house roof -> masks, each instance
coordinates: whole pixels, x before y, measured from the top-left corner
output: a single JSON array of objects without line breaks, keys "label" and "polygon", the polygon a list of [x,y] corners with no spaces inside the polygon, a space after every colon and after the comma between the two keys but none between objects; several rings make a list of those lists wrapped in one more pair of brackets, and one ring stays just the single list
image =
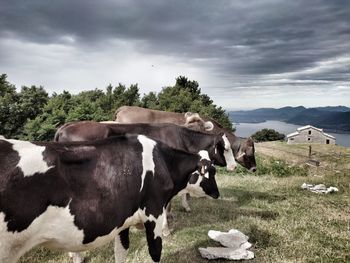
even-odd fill
[{"label": "house roof", "polygon": [[304,126],[299,128],[297,128],[297,131],[289,134],[288,133],[287,138],[293,137],[299,135],[301,131],[306,129],[310,129],[310,128],[321,132],[327,137],[334,139],[336,139],[335,137],[324,132],[323,133],[323,129],[317,128],[313,126],[309,125]]}]

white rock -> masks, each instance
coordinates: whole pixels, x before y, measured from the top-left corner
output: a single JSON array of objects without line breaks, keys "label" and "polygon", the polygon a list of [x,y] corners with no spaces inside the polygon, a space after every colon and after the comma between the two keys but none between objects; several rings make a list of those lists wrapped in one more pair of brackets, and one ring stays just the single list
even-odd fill
[{"label": "white rock", "polygon": [[225,259],[234,260],[253,259],[254,257],[254,253],[245,249],[238,249],[219,247],[209,247],[205,248],[199,248],[200,253],[203,258],[212,259],[224,258]]},{"label": "white rock", "polygon": [[228,233],[226,232],[217,231],[211,230],[208,232],[208,236],[212,239],[218,242],[222,245],[226,247],[237,249],[240,248],[246,248],[246,249],[251,247],[251,245],[248,241],[248,236],[245,235],[241,232],[235,229],[231,229]]}]

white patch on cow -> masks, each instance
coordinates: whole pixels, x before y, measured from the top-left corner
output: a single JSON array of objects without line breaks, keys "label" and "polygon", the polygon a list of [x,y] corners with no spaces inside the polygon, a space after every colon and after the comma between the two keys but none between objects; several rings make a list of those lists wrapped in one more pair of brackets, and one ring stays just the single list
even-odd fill
[{"label": "white patch on cow", "polygon": [[155,141],[150,139],[143,135],[138,135],[138,137],[137,137],[143,148],[142,155],[142,165],[143,169],[141,177],[141,184],[140,191],[141,193],[144,184],[144,180],[147,172],[149,171],[153,173],[154,176],[155,163],[154,165],[153,154],[153,150],[156,144],[156,142]]},{"label": "white patch on cow", "polygon": [[62,208],[51,206],[47,207],[47,210],[38,217],[30,224],[28,228],[20,232],[7,232],[7,222],[5,222],[5,217],[4,213],[0,212],[0,262],[17,262],[20,256],[21,256],[32,248],[38,245],[43,245],[49,248],[71,251],[78,251],[84,249],[84,245],[82,243],[84,236],[83,231],[78,229],[74,224],[74,217],[70,212],[69,206]]},{"label": "white patch on cow", "polygon": [[115,239],[114,249],[115,263],[119,263],[125,262],[127,254],[127,249],[124,248],[121,242],[120,236],[118,235]]},{"label": "white patch on cow", "polygon": [[205,159],[206,160],[210,161],[209,155],[208,151],[204,150],[202,150],[197,153],[201,156],[201,160]]},{"label": "white patch on cow", "polygon": [[25,176],[31,176],[37,173],[44,173],[54,166],[48,166],[46,162],[44,161],[43,157],[43,153],[45,150],[45,146],[39,146],[30,142],[10,139],[5,141],[11,142],[13,150],[17,151],[20,158],[19,162],[17,165],[22,171]]},{"label": "white patch on cow", "polygon": [[0,211],[0,262],[13,263],[17,262],[22,255],[34,247],[41,245],[52,249],[75,252],[97,248],[111,241],[123,230],[131,226],[142,222],[151,221],[155,222],[156,226],[154,232],[155,237],[162,237],[162,225],[165,213],[165,209],[163,207],[163,213],[156,218],[152,215],[146,216],[145,210],[138,209],[134,214],[125,220],[123,226],[116,228],[108,234],[97,238],[92,242],[87,244],[83,244],[84,234],[83,230],[79,230],[74,223],[74,216],[70,212],[69,205],[63,208],[53,206],[48,206],[45,212],[40,215],[30,224],[28,228],[20,232],[8,232],[4,213]]},{"label": "white patch on cow", "polygon": [[[202,159],[210,161],[209,155],[208,151],[202,150],[197,153],[201,156],[201,160],[204,160]],[[205,176],[203,177],[209,178],[209,174],[208,172],[201,175]],[[207,166],[203,166],[205,167],[201,167],[204,168],[206,171],[207,167]]]},{"label": "white patch on cow", "polygon": [[155,240],[158,237],[162,238],[162,230],[163,226],[164,218],[166,214],[165,208],[163,208],[163,213],[158,216],[157,218],[150,214],[149,216],[146,215],[145,210],[146,209],[142,210],[140,208],[140,215],[142,219],[143,223],[144,222],[148,221],[155,222],[154,237]]},{"label": "white patch on cow", "polygon": [[6,138],[2,135],[0,135],[0,139],[6,140]]},{"label": "white patch on cow", "polygon": [[224,155],[226,162],[226,166],[228,171],[234,171],[237,166],[231,146],[231,145],[225,134],[222,137],[224,142],[224,146],[225,150],[224,151]]},{"label": "white patch on cow", "polygon": [[[202,176],[198,176],[198,180],[193,184],[187,183],[187,185],[185,189],[181,190],[178,194],[179,195],[183,195],[189,193],[191,196],[196,197],[202,197],[206,196],[206,195],[204,191],[200,185],[200,183],[203,181],[203,177]],[[196,172],[194,173],[199,173],[197,172]]]}]

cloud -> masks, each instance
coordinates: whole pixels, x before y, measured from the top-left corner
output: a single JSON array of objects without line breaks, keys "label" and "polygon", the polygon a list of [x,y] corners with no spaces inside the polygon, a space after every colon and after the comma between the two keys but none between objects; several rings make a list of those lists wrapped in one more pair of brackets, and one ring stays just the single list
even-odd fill
[{"label": "cloud", "polygon": [[33,1],[3,0],[0,11],[0,69],[18,84],[31,84],[40,83],[50,90],[60,90],[64,87],[76,91],[97,86],[101,88],[111,82],[138,83],[142,91],[159,90],[163,86],[172,85],[177,75],[184,75],[199,82],[203,91],[212,96],[217,104],[230,107],[229,97],[237,98],[234,103],[243,106],[247,104],[246,99],[255,95],[257,107],[276,98],[289,97],[296,90],[293,102],[305,101],[305,94],[325,92],[329,95],[343,87],[342,92],[348,95],[347,86],[350,90],[349,60],[350,24],[349,12],[350,1],[313,0],[306,2],[301,0],[289,1],[266,0],[238,1],[185,0],[169,1],[153,0],[145,1],[125,0],[81,1],[51,1],[39,0]]}]

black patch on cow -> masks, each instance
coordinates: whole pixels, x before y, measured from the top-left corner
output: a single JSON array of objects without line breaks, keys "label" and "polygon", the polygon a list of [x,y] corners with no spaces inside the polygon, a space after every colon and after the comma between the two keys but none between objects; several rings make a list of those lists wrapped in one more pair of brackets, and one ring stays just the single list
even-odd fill
[{"label": "black patch on cow", "polygon": [[209,178],[207,178],[203,176],[203,180],[201,181],[200,186],[207,195],[212,197],[215,199],[216,199],[220,196],[218,188],[216,183],[215,176],[216,170],[214,166],[210,166],[208,170],[209,176]]},{"label": "black patch on cow", "polygon": [[0,192],[0,204],[1,210],[5,215],[5,220],[7,224],[8,231],[15,232],[20,232],[28,228],[29,225],[38,217],[47,210],[48,206],[65,207],[69,204],[69,198],[65,191],[52,191],[53,187],[57,189],[66,189],[66,183],[60,178],[54,175],[54,171],[50,170],[43,174],[38,174],[20,179],[21,180],[12,180],[8,182],[5,190]]},{"label": "black patch on cow", "polygon": [[121,243],[125,250],[127,250],[129,247],[130,242],[129,241],[129,228],[128,228],[124,230],[119,233],[119,235]]},{"label": "black patch on cow", "polygon": [[162,239],[159,237],[155,238],[154,231],[156,225],[155,222],[148,221],[144,223],[146,230],[146,238],[147,238],[149,254],[150,254],[153,261],[156,262],[160,262],[162,247]]},{"label": "black patch on cow", "polygon": [[197,173],[193,173],[190,178],[188,183],[191,184],[195,184],[198,180],[200,175]]}]

